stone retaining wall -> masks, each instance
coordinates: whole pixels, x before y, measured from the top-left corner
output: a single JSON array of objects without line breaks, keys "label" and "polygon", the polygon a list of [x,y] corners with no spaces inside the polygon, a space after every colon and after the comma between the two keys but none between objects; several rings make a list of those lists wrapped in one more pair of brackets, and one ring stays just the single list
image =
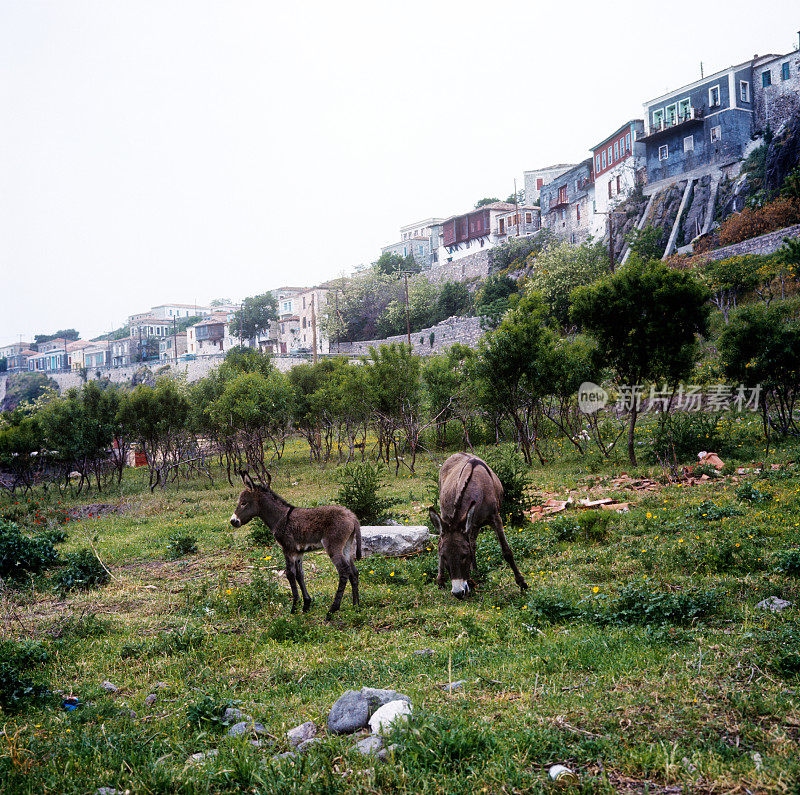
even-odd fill
[{"label": "stone retaining wall", "polygon": [[800,238],[800,223],[748,240],[722,248],[704,252],[701,256],[711,260],[721,260],[733,256],[753,254],[758,255],[766,255],[774,253],[782,247],[785,238]]},{"label": "stone retaining wall", "polygon": [[[412,352],[419,355],[428,356],[440,353],[455,343],[475,347],[479,338],[484,333],[480,326],[480,317],[452,317],[432,327],[411,333]],[[342,355],[367,355],[370,348],[395,343],[407,344],[407,334],[402,334],[379,340],[373,340],[350,343],[341,343],[339,348]]]},{"label": "stone retaining wall", "polygon": [[483,248],[473,254],[467,255],[451,262],[441,263],[420,274],[435,284],[441,284],[447,282],[461,282],[473,279],[485,279],[489,274],[490,265],[489,258],[490,249]]}]

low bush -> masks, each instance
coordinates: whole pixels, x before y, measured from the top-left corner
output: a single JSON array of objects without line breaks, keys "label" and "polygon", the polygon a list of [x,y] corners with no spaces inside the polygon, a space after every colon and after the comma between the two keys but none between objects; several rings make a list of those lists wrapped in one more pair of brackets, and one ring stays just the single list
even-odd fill
[{"label": "low bush", "polygon": [[594,543],[604,543],[608,541],[610,536],[610,529],[616,518],[612,513],[604,511],[596,511],[592,510],[569,514],[550,520],[548,526],[554,537],[558,541]]},{"label": "low bush", "polygon": [[190,535],[176,535],[169,536],[167,547],[167,555],[169,558],[176,559],[185,555],[198,552],[197,537]]},{"label": "low bush", "polygon": [[746,483],[739,488],[736,493],[736,497],[741,501],[757,504],[771,501],[773,497],[772,494],[758,490],[752,484]]},{"label": "low bush", "polygon": [[48,654],[41,645],[3,639],[0,643],[0,708],[4,711],[10,713],[20,712],[29,705],[46,701],[50,695],[49,684],[39,676],[29,674],[30,670],[38,668],[48,658]]},{"label": "low bush", "polygon": [[56,585],[63,594],[76,590],[87,590],[106,583],[111,577],[92,550],[88,548],[83,548],[68,556],[66,568],[61,571],[55,579]]},{"label": "low bush", "polygon": [[0,578],[10,580],[20,580],[31,574],[36,574],[59,563],[59,557],[50,540],[41,535],[32,537],[24,534],[16,524],[0,519]]},{"label": "low bush", "polygon": [[530,510],[533,506],[534,502],[532,495],[528,491],[531,485],[531,481],[528,469],[521,454],[510,445],[500,445],[489,452],[485,457],[487,462],[500,479],[504,493],[501,511],[511,524],[518,525],[527,523],[530,519]]},{"label": "low bush", "polygon": [[341,486],[336,499],[338,503],[350,509],[357,517],[362,525],[375,525],[384,523],[388,516],[389,509],[400,501],[396,499],[382,496],[379,493],[384,484],[381,477],[384,467],[367,462],[346,465],[337,472],[337,480]]},{"label": "low bush", "polygon": [[267,636],[280,643],[289,643],[302,644],[316,641],[321,637],[317,626],[299,618],[289,617],[279,617],[272,622],[266,632]]},{"label": "low bush", "polygon": [[230,725],[231,721],[224,717],[227,709],[233,706],[233,702],[227,701],[221,701],[216,697],[206,694],[200,700],[192,704],[187,705],[186,712],[187,720],[190,725],[203,729],[210,729],[220,731]]},{"label": "low bush", "polygon": [[778,573],[789,576],[800,577],[800,549],[793,549],[780,552],[776,555],[775,565],[775,569]]},{"label": "low bush", "polygon": [[248,534],[248,538],[254,545],[270,546],[274,539],[271,529],[258,517],[255,517],[251,522],[251,529]]}]

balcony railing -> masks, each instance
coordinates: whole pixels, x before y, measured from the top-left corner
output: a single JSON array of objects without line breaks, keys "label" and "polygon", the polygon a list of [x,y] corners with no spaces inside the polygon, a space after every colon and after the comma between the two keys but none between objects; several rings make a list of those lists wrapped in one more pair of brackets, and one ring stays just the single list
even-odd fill
[{"label": "balcony railing", "polygon": [[642,136],[637,140],[648,140],[658,135],[686,124],[703,121],[704,115],[704,109],[691,107],[685,113],[679,113],[674,116],[659,118],[658,122],[651,124],[650,129],[647,135]]}]

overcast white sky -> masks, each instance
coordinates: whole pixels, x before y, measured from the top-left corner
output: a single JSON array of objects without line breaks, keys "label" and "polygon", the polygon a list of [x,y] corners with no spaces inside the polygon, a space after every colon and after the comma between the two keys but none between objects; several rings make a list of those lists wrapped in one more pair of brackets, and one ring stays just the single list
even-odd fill
[{"label": "overcast white sky", "polygon": [[219,296],[236,300],[285,284],[309,286],[376,259],[381,246],[399,239],[399,226],[427,217],[467,211],[481,196],[508,196],[524,170],[588,157],[588,148],[630,118],[641,117],[641,102],[698,78],[702,60],[707,74],[758,54],[787,52],[797,46],[800,12],[798,0],[723,0],[520,2],[491,3],[447,0],[287,2],[131,0],[0,0],[0,345],[73,326],[87,339],[124,324],[127,316],[164,302],[205,303]]}]

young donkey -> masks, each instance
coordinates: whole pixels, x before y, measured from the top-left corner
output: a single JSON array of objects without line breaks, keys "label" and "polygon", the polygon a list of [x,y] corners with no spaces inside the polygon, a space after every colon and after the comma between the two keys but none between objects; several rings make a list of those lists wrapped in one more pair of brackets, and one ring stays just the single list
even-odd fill
[{"label": "young donkey", "polygon": [[330,557],[339,575],[338,589],[327,615],[328,621],[338,609],[348,580],[351,585],[354,607],[359,605],[358,572],[352,560],[362,557],[361,528],[355,515],[345,507],[333,505],[310,508],[294,507],[270,489],[271,476],[268,472],[266,485],[256,485],[246,471],[241,473],[245,488],[230,519],[231,526],[238,528],[257,516],[268,525],[275,539],[282,548],[286,563],[286,572],[293,594],[292,614],[296,612],[298,601],[298,582],[303,595],[303,612],[308,612],[311,602],[304,580],[302,557],[305,552],[322,548]]},{"label": "young donkey", "polygon": [[499,511],[503,497],[503,488],[498,477],[482,459],[463,453],[456,453],[448,458],[441,467],[439,478],[441,517],[432,507],[429,511],[430,517],[439,534],[439,566],[437,584],[440,588],[445,586],[445,568],[451,576],[452,594],[462,600],[469,591],[468,579],[470,571],[475,565],[476,544],[479,531],[485,524],[491,524],[495,531],[505,560],[511,568],[518,586],[524,591],[529,587],[517,567],[511,550],[505,537]]}]

